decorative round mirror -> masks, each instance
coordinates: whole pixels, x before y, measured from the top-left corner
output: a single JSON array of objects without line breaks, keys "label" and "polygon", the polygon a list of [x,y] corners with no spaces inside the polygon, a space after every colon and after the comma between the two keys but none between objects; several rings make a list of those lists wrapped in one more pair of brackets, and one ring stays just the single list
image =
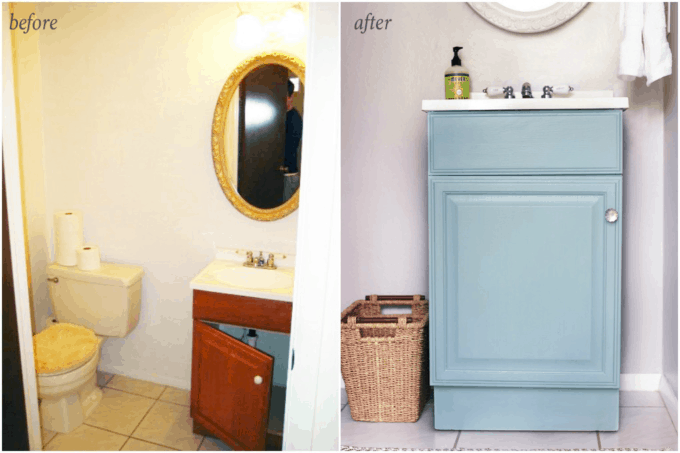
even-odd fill
[{"label": "decorative round mirror", "polygon": [[299,192],[305,70],[304,64],[295,57],[279,53],[263,53],[246,60],[239,64],[226,81],[219,96],[215,110],[212,127],[212,154],[216,175],[226,197],[241,213],[255,220],[270,221],[283,218],[298,208]]},{"label": "decorative round mirror", "polygon": [[538,33],[558,27],[575,16],[586,6],[588,2],[570,3],[564,3],[545,1],[524,2],[520,1],[507,1],[498,3],[476,2],[467,4],[487,21],[505,30],[518,33]]}]

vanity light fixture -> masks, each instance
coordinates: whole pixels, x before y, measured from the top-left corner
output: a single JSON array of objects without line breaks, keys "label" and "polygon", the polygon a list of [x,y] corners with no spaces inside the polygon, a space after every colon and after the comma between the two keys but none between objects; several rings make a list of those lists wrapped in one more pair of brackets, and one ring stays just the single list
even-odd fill
[{"label": "vanity light fixture", "polygon": [[255,16],[251,14],[245,13],[241,9],[239,4],[237,3],[239,14],[236,20],[236,36],[235,41],[237,46],[245,50],[252,49],[260,45],[265,40],[265,31],[259,19]]},{"label": "vanity light fixture", "polygon": [[274,43],[282,40],[288,44],[293,44],[298,42],[304,37],[305,31],[304,17],[302,5],[299,2],[287,10],[283,16],[279,13],[269,15],[265,18],[264,23],[259,18],[252,14],[243,12],[238,3],[239,15],[237,19],[236,42],[237,46],[245,50],[253,49],[261,45],[265,42]]},{"label": "vanity light fixture", "polygon": [[281,25],[281,33],[286,43],[298,43],[304,36],[305,31],[304,16],[301,5],[298,1],[294,6],[287,10],[283,17],[280,21]]}]

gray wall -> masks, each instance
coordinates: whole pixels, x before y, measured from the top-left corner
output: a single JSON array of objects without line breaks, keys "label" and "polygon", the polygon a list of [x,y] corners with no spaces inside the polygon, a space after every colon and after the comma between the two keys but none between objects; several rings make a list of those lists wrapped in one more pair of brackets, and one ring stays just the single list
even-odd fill
[{"label": "gray wall", "polygon": [[[590,3],[578,16],[561,27],[541,34],[523,35],[506,32],[486,22],[465,3],[346,3],[342,4],[342,307],[370,293],[397,294],[428,293],[427,164],[426,114],[420,110],[422,100],[443,98],[443,73],[451,63],[452,47],[459,44],[464,65],[470,70],[472,91],[478,92],[488,86],[512,85],[517,91],[528,80],[537,93],[543,85],[569,83],[578,90],[613,90],[617,96],[629,96],[631,107],[624,114],[624,175],[622,299],[622,373],[662,373],[663,230],[664,133],[663,80],[646,87],[644,78],[628,84],[617,79],[619,55],[619,3]],[[387,30],[369,30],[363,34],[353,28],[356,21],[371,12],[377,18],[392,19]]]},{"label": "gray wall", "polygon": [[678,391],[678,153],[677,86],[677,3],[672,3],[672,17],[671,32],[669,39],[673,56],[673,76],[665,78],[664,115],[664,229],[663,314],[663,373],[677,397]]}]

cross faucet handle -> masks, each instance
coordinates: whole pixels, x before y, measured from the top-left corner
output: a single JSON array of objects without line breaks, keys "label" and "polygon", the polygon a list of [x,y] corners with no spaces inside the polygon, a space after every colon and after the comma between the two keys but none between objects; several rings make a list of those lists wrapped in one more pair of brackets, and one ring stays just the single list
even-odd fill
[{"label": "cross faucet handle", "polygon": [[265,267],[268,269],[276,269],[277,267],[274,263],[274,254],[272,253],[270,253]]}]

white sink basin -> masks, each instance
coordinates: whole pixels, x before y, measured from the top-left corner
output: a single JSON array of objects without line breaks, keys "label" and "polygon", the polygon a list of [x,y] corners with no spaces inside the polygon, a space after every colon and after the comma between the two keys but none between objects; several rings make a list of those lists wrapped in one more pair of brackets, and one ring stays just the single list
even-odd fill
[{"label": "white sink basin", "polygon": [[613,97],[613,91],[574,91],[567,95],[556,95],[552,98],[541,98],[541,90],[534,87],[534,98],[526,99],[521,98],[519,91],[515,92],[516,99],[506,99],[502,97],[489,97],[483,93],[470,93],[471,98],[466,100],[422,100],[422,111],[452,111],[456,110],[463,111],[506,110],[567,110],[602,109],[625,109],[629,107],[628,97]]},{"label": "white sink basin", "polygon": [[263,289],[272,290],[292,288],[293,284],[293,274],[286,272],[277,270],[234,266],[235,267],[227,267],[221,270],[214,272],[215,279],[225,284],[236,287],[248,289],[262,290]]}]

